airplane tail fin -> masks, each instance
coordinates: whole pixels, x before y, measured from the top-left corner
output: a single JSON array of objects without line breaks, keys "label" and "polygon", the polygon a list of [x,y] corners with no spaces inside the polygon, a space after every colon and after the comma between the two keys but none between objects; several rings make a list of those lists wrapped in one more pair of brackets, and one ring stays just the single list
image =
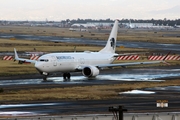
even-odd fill
[{"label": "airplane tail fin", "polygon": [[109,37],[105,47],[98,52],[105,53],[115,53],[116,46],[116,42],[118,29],[118,20],[115,20],[114,24]]}]

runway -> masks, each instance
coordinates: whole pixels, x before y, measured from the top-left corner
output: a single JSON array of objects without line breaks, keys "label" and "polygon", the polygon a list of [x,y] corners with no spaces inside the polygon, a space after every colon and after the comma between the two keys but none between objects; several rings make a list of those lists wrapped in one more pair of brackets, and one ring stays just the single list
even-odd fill
[{"label": "runway", "polygon": [[175,78],[180,76],[180,70],[178,67],[174,66],[171,69],[165,68],[164,67],[160,68],[150,68],[132,69],[123,69],[125,68],[101,70],[99,75],[94,78],[87,78],[82,75],[83,74],[79,72],[77,73],[71,73],[71,80],[65,81],[61,75],[54,77],[53,75],[47,78],[49,82],[44,82],[43,83],[42,78],[34,78],[34,77],[27,79],[26,79],[6,80],[2,78],[0,78],[0,86],[4,86],[21,85],[48,84],[77,84],[89,84],[87,85],[94,84],[108,84],[111,82],[115,83],[116,82],[136,81],[150,81],[148,82],[155,81],[161,81],[164,79],[171,78]]},{"label": "runway", "polygon": [[[180,110],[179,105],[180,105],[179,101],[180,97],[180,86],[168,86],[166,87],[162,87],[150,88],[142,89],[142,91],[149,91],[154,92],[153,94],[139,93],[139,92],[131,94],[132,93],[126,94],[121,93],[120,92],[118,96],[122,99],[100,100],[79,100],[55,101],[57,100],[51,101],[39,101],[27,102],[12,104],[1,104],[0,106],[1,116],[26,116],[49,115],[59,115],[82,114],[93,114],[108,113],[108,107],[113,106],[117,106],[121,105],[125,106],[128,110],[128,112],[170,112]],[[180,74],[179,72],[180,70],[178,66],[176,68],[175,66],[168,69],[163,67],[155,68],[128,69],[123,69],[109,70],[105,71],[100,75],[96,78],[89,80],[79,74],[75,74],[70,81],[63,81],[62,77],[49,77],[50,82],[42,82],[42,79],[39,78],[10,80],[0,80],[0,88],[4,87],[6,89],[11,89],[15,90],[17,89],[40,88],[48,88],[77,86],[78,85],[87,85],[118,84],[127,82],[131,83],[143,81],[147,81],[149,82],[156,81],[158,85],[158,83],[162,81],[166,80],[170,78],[172,79],[179,78]],[[160,100],[164,100],[164,99],[169,101],[169,108],[156,108],[156,100]]]}]

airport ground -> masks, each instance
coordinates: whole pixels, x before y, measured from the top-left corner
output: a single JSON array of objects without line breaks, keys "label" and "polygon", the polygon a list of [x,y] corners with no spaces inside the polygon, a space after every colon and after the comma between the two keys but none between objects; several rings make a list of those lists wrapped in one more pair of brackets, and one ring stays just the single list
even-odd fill
[{"label": "airport ground", "polygon": [[[89,80],[80,78],[81,74],[80,72],[72,77],[72,81],[59,81],[62,77],[53,78],[53,81],[47,82],[36,82],[42,79],[38,76],[29,76],[24,79],[16,79],[14,84],[12,80],[1,80],[5,84],[0,86],[4,88],[4,93],[1,93],[1,102],[1,112],[7,112],[3,117],[16,117],[25,115],[26,116],[34,116],[34,114],[41,116],[42,115],[54,116],[59,115],[67,115],[102,114],[112,114],[107,109],[112,106],[116,107],[122,104],[127,110],[128,108],[128,113],[148,113],[171,112],[179,112],[179,90],[180,92],[179,83],[179,76],[168,78],[169,77],[159,79],[147,80],[137,80],[131,81],[121,80],[121,78],[117,80],[114,76],[118,74],[119,76],[124,75],[130,76],[133,73],[135,77],[135,75],[140,73],[144,74],[148,73],[153,74],[163,75],[165,70],[167,73],[179,70],[179,66],[171,66],[170,68],[162,67],[150,67],[139,69],[134,68],[125,70],[119,69],[115,69],[111,70],[103,71],[101,75],[102,79],[95,79]],[[120,93],[131,89],[146,91],[151,91],[156,92],[153,94],[122,94]],[[156,100],[167,100],[170,107],[160,108],[156,108]],[[13,114],[13,111],[17,111],[21,114]],[[107,75],[111,75],[112,79],[109,79]],[[73,81],[75,76],[79,80]],[[34,82],[28,84],[29,81]],[[11,82],[13,84],[6,85]],[[28,111],[28,114],[24,113]],[[176,71],[178,75],[178,71]]]},{"label": "airport ground", "polygon": [[[160,82],[149,82],[135,81],[137,82],[114,81],[112,80],[107,82],[102,83],[91,81],[91,84],[56,84],[52,83],[44,84],[23,85],[4,86],[6,87],[1,86],[1,93],[0,100],[1,104],[36,103],[68,103],[74,103],[67,106],[54,106],[49,108],[45,106],[40,109],[58,109],[59,113],[54,112],[50,114],[70,114],[77,113],[75,114],[102,113],[106,113],[108,112],[107,108],[110,106],[116,106],[121,104],[128,108],[129,112],[144,112],[175,111],[179,111],[179,91],[172,91],[164,90],[166,91],[156,90],[157,94],[149,95],[125,95],[119,96],[118,93],[134,89],[141,89],[145,90],[149,88],[164,86],[179,86],[180,82],[178,77],[174,78],[166,78],[166,81]],[[26,51],[33,51],[35,47],[37,51],[47,52],[68,51],[73,51],[74,46],[78,46],[76,51],[82,51],[86,50],[95,51],[101,50],[102,46],[94,46],[85,44],[81,45],[73,43],[51,42],[44,41],[20,40],[12,38],[1,38],[0,41],[1,46],[0,50],[2,53],[6,53],[13,52],[13,48],[17,48],[20,53]],[[15,27],[0,27],[0,32],[5,33],[12,33],[40,35],[53,35],[67,37],[78,37],[107,40],[109,30],[105,31],[81,32],[74,32],[58,28],[43,28],[19,27],[13,26]],[[180,42],[179,31],[177,30],[123,30],[123,32],[118,36],[118,40],[137,41],[142,41],[162,43],[177,44]],[[28,64],[20,65],[16,62],[10,61],[4,61],[0,60],[1,64],[0,76],[0,80],[12,80],[41,78],[33,66],[34,65]],[[132,69],[146,69],[150,68],[155,70],[156,69],[177,68],[179,68],[179,61],[169,61],[172,66],[169,66],[162,64],[150,66],[139,66],[127,68],[126,70],[131,72]],[[131,48],[127,48],[124,46],[118,46],[116,51],[123,52],[150,52],[154,51],[153,49]],[[155,105],[157,99],[168,99],[171,103],[172,107],[167,108],[163,109],[157,109]],[[117,72],[121,72],[122,69],[112,69],[103,71],[103,74],[113,74]],[[73,76],[78,76],[82,73],[75,74]],[[59,73],[54,76],[61,76]],[[160,52],[168,52],[166,51],[157,51]],[[78,108],[83,107],[83,110]],[[63,109],[61,112],[61,107]]]}]

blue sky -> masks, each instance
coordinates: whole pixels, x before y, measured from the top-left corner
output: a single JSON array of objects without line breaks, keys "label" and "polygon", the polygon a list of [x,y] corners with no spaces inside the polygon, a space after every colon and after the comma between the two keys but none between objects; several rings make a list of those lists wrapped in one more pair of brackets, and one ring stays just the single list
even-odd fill
[{"label": "blue sky", "polygon": [[179,19],[180,17],[180,0],[0,0],[0,20],[47,20],[45,19],[59,21],[59,20],[72,19],[82,18],[83,19],[108,19],[106,18],[115,19],[120,19],[124,18],[131,19],[129,18],[136,19],[152,19],[150,18],[159,19],[165,19],[163,18],[172,19]]}]

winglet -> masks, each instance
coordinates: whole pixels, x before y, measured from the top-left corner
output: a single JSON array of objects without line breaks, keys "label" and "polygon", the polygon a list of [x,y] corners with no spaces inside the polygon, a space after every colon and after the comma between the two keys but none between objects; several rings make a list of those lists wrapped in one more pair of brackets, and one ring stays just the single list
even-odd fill
[{"label": "winglet", "polygon": [[14,52],[15,58],[13,59],[18,60],[19,59],[16,49],[14,47]]},{"label": "winglet", "polygon": [[165,61],[168,56],[171,52],[170,50],[167,55],[164,57],[163,61]]},{"label": "winglet", "polygon": [[19,57],[15,48],[14,47],[14,52],[15,56],[14,61],[18,60],[20,62],[18,63],[22,63],[21,64],[25,62],[28,63],[36,63],[36,60],[32,60],[28,59],[20,58]]},{"label": "winglet", "polygon": [[171,65],[165,61],[167,57],[168,57],[171,52],[170,50],[167,55],[166,55],[162,61],[164,63],[168,65]]}]

